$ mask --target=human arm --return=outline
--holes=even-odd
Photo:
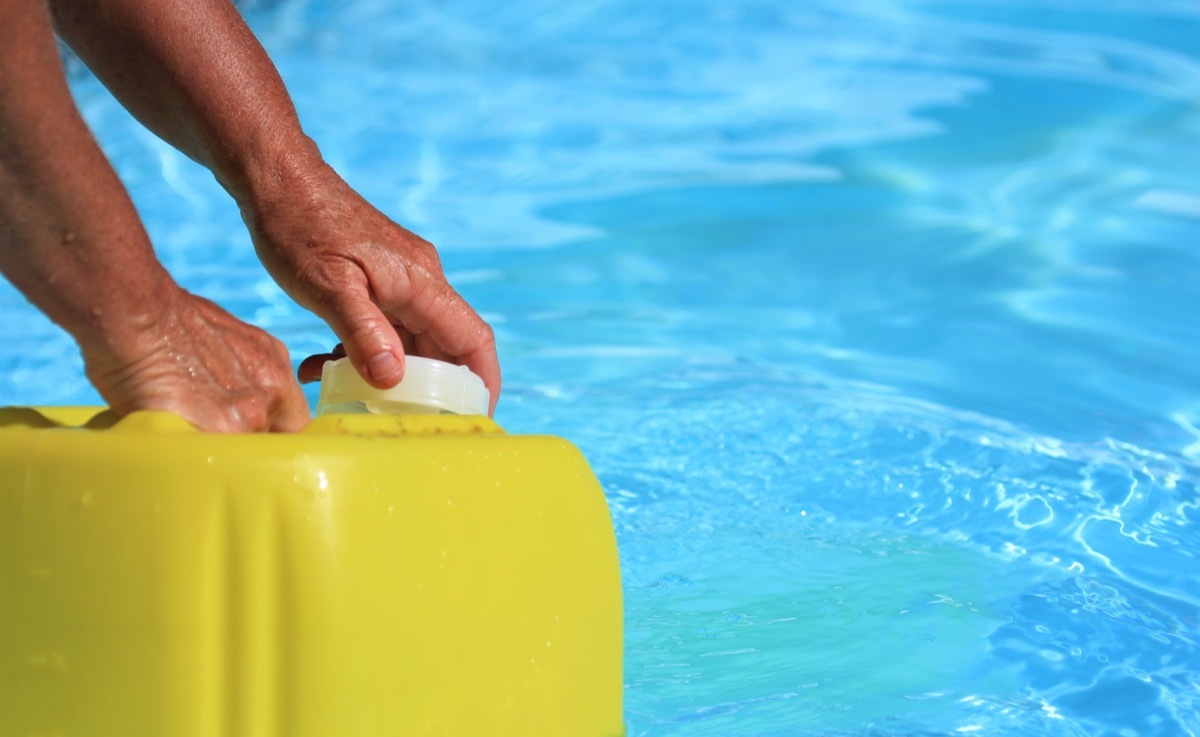
[[[224,0],[51,0],[59,32],[111,90],[148,127],[210,170],[238,203],[261,260],[275,279],[297,302],[321,316],[337,334],[361,375],[378,388],[393,386],[401,379],[405,345],[419,354],[466,365],[483,378],[495,405],[500,390],[500,373],[492,330],[447,282],[434,246],[391,221],[359,196],[324,162],[316,145],[303,133],[292,103],[275,68],[234,7]]]
[[[25,296],[78,341],[90,381],[119,415],[140,409],[172,410],[201,428],[215,430],[300,429],[308,420],[307,403],[290,375],[290,364],[283,346],[262,331],[241,323],[217,306],[178,287],[158,261],[131,202],[76,110],[63,76],[48,11],[41,0],[0,0],[0,25],[7,39],[0,46],[0,270]]]

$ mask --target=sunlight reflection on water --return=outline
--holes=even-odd
[[[512,431],[563,434],[583,448],[607,491],[621,546],[627,606],[626,703],[630,735],[1200,734],[1200,612],[1196,526],[1200,521],[1200,327],[1188,316],[1199,313],[1200,172],[1200,13],[1192,3],[1154,2],[848,2],[631,3],[627,0],[516,4],[286,0],[252,4],[248,11],[331,162],[389,214],[441,245],[451,280],[496,326],[507,376],[498,419]],[[92,80],[75,80],[81,106],[130,187],[164,260],[183,283],[280,335],[296,357],[328,347],[329,331],[281,295],[256,262],[236,210],[207,174],[135,126]],[[0,284],[0,403],[94,403],[69,340]]]

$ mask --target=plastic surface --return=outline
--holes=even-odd
[[[615,542],[605,499],[585,460],[573,446],[558,438],[509,435],[483,417],[328,415],[297,435],[219,435],[198,433],[173,414],[135,414],[115,424],[93,409],[0,409],[0,736],[343,737],[428,736],[611,737],[623,734],[620,583]]]
[[[417,356],[406,356],[404,379],[394,388],[383,390],[374,388],[363,380],[348,358],[326,362],[323,367],[317,414],[369,413],[374,414],[441,413],[464,415],[488,415],[490,395],[481,378],[465,367]]]

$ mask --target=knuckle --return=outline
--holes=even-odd
[[[291,360],[291,355],[289,350],[285,344],[280,340],[272,336],[268,336],[270,339],[269,346],[278,360],[281,366],[290,366]]]
[[[290,363],[282,363],[268,365],[264,363],[258,370],[254,379],[256,394],[263,394],[273,397],[284,392],[291,380]],[[283,366],[287,366],[286,371]]]
[[[435,273],[440,273],[442,268],[440,256],[435,246],[427,240],[419,236],[410,233],[409,243],[411,247],[411,259],[420,267]]]
[[[337,254],[322,254],[305,260],[295,266],[295,274],[298,282],[314,290],[311,296],[320,304],[329,304],[336,300],[339,295],[362,281],[363,268],[356,260]]]
[[[479,334],[484,345],[489,347],[495,345],[496,341],[495,331],[491,324],[481,319],[480,323]]]
[[[230,406],[232,424],[242,431],[259,431],[265,429],[267,425],[268,415],[267,406],[262,395],[258,393],[245,393],[238,397]]]

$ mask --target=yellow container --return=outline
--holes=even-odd
[[[172,414],[136,413],[113,425],[94,409],[0,409],[0,737],[418,737],[611,737],[622,735],[621,598],[615,541],[605,499],[583,456],[562,438],[507,435],[486,417],[325,415],[297,435],[223,435],[199,433]]]

